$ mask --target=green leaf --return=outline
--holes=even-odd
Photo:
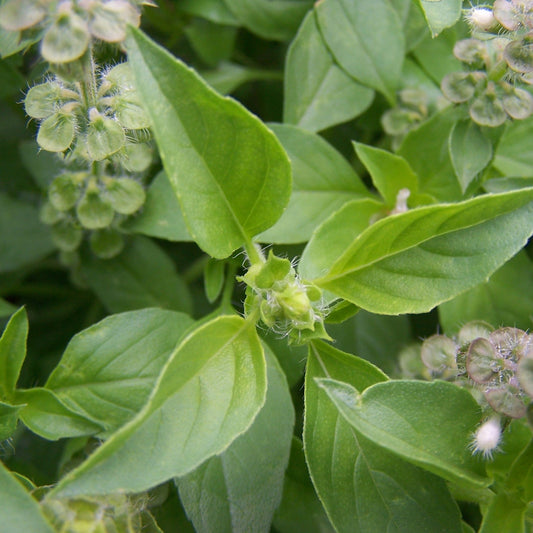
[[[177,7],[182,11],[191,15],[198,16],[219,24],[234,25],[238,25],[239,21],[232,13],[223,1],[217,0],[181,0]]]
[[[322,342],[311,345],[308,361],[305,398],[306,403],[304,437],[306,457],[313,482],[333,524],[339,532],[405,531],[460,532],[460,515],[442,480],[410,464],[366,439],[347,423],[325,393],[316,384],[316,378],[333,377],[346,379],[359,386],[360,390],[387,379],[378,369],[361,359],[339,351]]]
[[[470,321],[477,320],[483,320],[497,327],[504,325],[512,325],[519,328],[526,329],[530,328],[533,317],[533,265],[526,252],[520,252],[493,274],[489,280],[439,306],[440,323],[445,333],[449,335],[457,332],[461,326]]]
[[[387,0],[374,0],[371,5],[364,2],[354,2],[350,0],[322,0],[315,7],[320,30],[337,63],[349,74],[358,81],[383,93],[392,105],[395,101],[401,75],[405,45],[402,24],[397,12]]]
[[[344,72],[334,61],[318,28],[314,10],[305,18],[295,38],[290,45],[286,58],[285,70],[284,103],[283,111],[285,123],[293,124],[310,131],[320,131],[334,125],[351,120],[366,110],[372,102],[374,95],[373,90],[358,83]]]
[[[208,458],[224,451],[235,439],[249,428],[264,402],[266,390],[266,368],[262,347],[252,323],[235,316],[222,316],[202,325],[186,337],[176,349],[161,373],[151,397],[141,412],[112,436],[83,463],[64,478],[53,492],[58,497],[86,494],[104,494],[118,491],[135,492],[143,491],[173,477],[182,476],[192,471]]]
[[[36,262],[48,255],[55,249],[51,240],[48,228],[40,222],[37,209],[31,205],[11,198],[7,194],[0,193],[0,272],[6,272],[15,270]]]
[[[458,111],[454,108],[447,108],[433,116],[416,129],[408,133],[398,151],[398,155],[402,156],[409,164],[419,178],[419,192],[431,195],[441,201],[456,201],[462,198],[462,193],[458,181],[450,178],[454,172],[449,151],[442,148],[447,146],[450,133],[458,118]]]
[[[352,242],[342,252],[335,242],[335,221],[346,221],[346,211],[359,212],[357,202],[351,202],[333,216],[315,233],[303,255],[299,270],[305,278],[313,280],[315,284],[371,312],[386,314],[419,313],[426,311],[485,280],[524,246],[532,232],[533,188],[507,193],[481,196],[454,204],[441,204],[419,208],[380,220],[361,233],[354,229]],[[332,265],[326,264],[334,257],[328,252],[322,262],[318,256],[318,251],[333,246],[338,254]],[[346,234],[340,244],[346,244],[352,232],[345,226],[341,226]]]
[[[460,19],[462,4],[462,0],[417,0],[423,12],[429,27],[434,37],[438,35],[443,29],[453,26]]]
[[[120,427],[136,414],[146,403],[160,373],[184,333],[193,324],[193,320],[186,314],[159,309],[144,309],[110,316],[74,336],[68,345],[59,364],[49,377],[45,387],[53,391],[68,408],[101,425],[107,433]]]
[[[492,157],[492,145],[490,141],[482,132],[479,126],[470,120],[465,120],[456,123],[450,133],[448,146],[452,163],[463,193],[465,192],[472,181],[489,163]]]
[[[89,435],[94,435],[101,432],[103,428],[95,422],[71,410],[51,390],[37,387],[29,390],[17,390],[14,399],[17,404],[25,404],[19,413],[20,418],[29,429],[38,435],[46,439],[51,440]]]
[[[11,436],[14,432],[16,428],[20,409],[24,406],[16,405],[14,406],[0,401],[0,443]]]
[[[161,171],[154,179],[147,191],[146,198],[143,208],[139,215],[129,218],[123,223],[121,227],[129,231],[172,241],[191,241],[192,239],[187,229],[178,200],[165,172]]]
[[[236,28],[232,26],[218,24],[202,18],[193,19],[185,28],[184,32],[192,47],[201,60],[209,66],[213,67],[222,61],[229,60],[233,54],[237,32]]]
[[[290,459],[285,478],[282,501],[274,517],[273,525],[278,533],[293,533],[297,531],[304,531],[308,533],[331,533],[335,531],[329,521],[322,505],[316,494],[309,475],[303,450],[303,443],[297,438],[293,437]]]
[[[291,183],[289,161],[277,139],[260,121],[237,102],[220,96],[206,85],[198,75],[138,31],[132,29],[127,40],[128,56],[134,75],[138,91],[152,120],[154,132],[166,172],[177,195],[190,233],[202,249],[215,258],[225,258],[257,234],[271,226],[278,219],[289,199]]]
[[[226,264],[224,261],[220,261],[210,258],[206,264],[204,270],[204,282],[205,292],[208,300],[211,304],[217,299],[221,292],[224,285],[225,277],[225,268]]]
[[[312,0],[222,0],[241,23],[245,27],[263,38],[282,41],[288,41],[292,38],[305,14],[312,6]]]
[[[54,533],[54,531],[40,511],[40,506],[24,488],[11,472],[0,462],[0,499],[3,503],[0,507],[0,521],[3,533],[19,533],[23,531],[34,533]]]
[[[277,124],[271,126],[290,157],[293,173],[293,190],[287,208],[277,223],[271,228],[257,237],[259,242],[288,243],[306,242],[316,227],[331,214],[352,199],[370,196],[359,177],[345,159],[335,149],[319,136],[293,126]]]
[[[0,317],[4,317],[9,316],[14,313],[17,309],[17,307],[8,302],[2,298],[0,298]]]
[[[101,300],[110,312],[114,313],[148,307],[160,307],[178,311],[189,312],[191,308],[191,300],[186,285],[177,273],[173,262],[163,250],[151,240],[141,237],[137,237],[131,240],[120,255],[112,259],[100,259],[89,253],[85,254],[82,264],[82,272],[88,284]]]
[[[412,193],[416,193],[418,186],[418,178],[407,162],[403,157],[391,153],[382,149],[354,142],[353,144],[358,157],[369,172],[375,187],[380,193],[388,207],[395,207],[398,193],[402,189],[407,189]]]
[[[182,503],[197,532],[229,532],[268,531],[275,511],[281,500],[285,470],[288,464],[294,421],[294,410],[285,377],[274,355],[266,348],[268,386],[265,404],[248,430],[234,441],[223,453],[210,459],[190,474],[176,480]]]
[[[479,533],[526,533],[524,518],[528,505],[518,499],[516,495],[512,494],[508,495],[504,493],[500,493],[495,495],[484,515]]]
[[[321,378],[317,384],[324,389],[339,411],[354,428],[375,443],[409,461],[451,481],[474,487],[486,487],[492,482],[485,474],[483,464],[473,456],[468,447],[472,432],[480,421],[481,410],[469,392],[448,382],[436,381],[431,382],[399,380],[380,383],[370,387],[360,394],[352,385],[332,379]]]
[[[526,177],[533,177],[533,153],[530,148],[529,140],[533,134],[533,117],[526,120],[520,120],[514,121],[508,124],[496,150],[493,165],[497,170],[505,176]]]
[[[0,339],[0,400],[11,400],[16,387],[16,385],[26,354],[26,346],[28,331],[28,320],[25,308],[20,308],[17,312],[12,315]]]

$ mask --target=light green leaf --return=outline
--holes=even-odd
[[[274,355],[266,348],[268,386],[265,404],[248,430],[234,441],[223,453],[210,459],[190,474],[176,480],[182,503],[197,532],[233,532],[268,531],[275,511],[280,502],[283,488],[284,473],[288,463],[294,422],[294,410],[285,377]]]
[[[354,428],[375,443],[409,461],[451,481],[474,487],[486,487],[492,482],[485,474],[483,463],[473,456],[469,448],[472,432],[479,423],[481,416],[481,410],[469,392],[450,383],[439,381],[428,382],[420,381],[391,381],[371,386],[361,394],[350,384],[332,379],[321,378],[317,381],[319,386],[324,389],[339,411]]]
[[[402,156],[409,164],[419,179],[419,192],[431,195],[441,201],[456,201],[463,198],[462,192],[457,180],[451,178],[454,173],[449,151],[443,147],[447,146],[449,135],[459,117],[459,112],[454,108],[447,108],[433,116],[416,129],[408,133],[398,151],[398,155]]]
[[[14,406],[0,401],[0,442],[1,442],[10,437],[14,432],[16,428],[20,409],[24,406],[16,405]]]
[[[517,496],[512,494],[508,495],[503,492],[495,495],[484,515],[479,533],[525,533],[525,514],[527,510],[527,504],[521,501]]]
[[[34,533],[54,533],[52,528],[42,514],[39,505],[25,489],[10,471],[0,462],[0,499],[3,503],[0,507],[0,521],[3,533],[19,533],[23,531]]]
[[[460,184],[462,191],[465,192],[472,181],[488,164],[492,157],[492,145],[490,141],[482,132],[479,126],[470,120],[465,120],[456,123],[450,133],[448,146],[453,167]]]
[[[513,121],[508,124],[504,133],[496,150],[493,165],[503,176],[524,177],[533,177],[533,152],[528,141],[533,134],[533,117],[528,119]]]
[[[114,313],[148,307],[160,307],[178,311],[189,312],[191,308],[191,300],[187,287],[176,271],[174,263],[162,249],[151,240],[139,236],[131,240],[120,255],[115,258],[102,260],[87,252],[82,263],[82,272],[88,284],[101,300],[109,311]]]
[[[222,0],[241,23],[245,27],[263,38],[282,41],[289,41],[293,36],[306,12],[311,8],[313,4],[312,0]]]
[[[222,316],[202,325],[186,337],[176,349],[161,373],[150,399],[141,412],[112,436],[83,463],[64,478],[53,492],[59,497],[83,494],[104,494],[118,491],[133,492],[143,491],[173,477],[182,476],[192,471],[211,456],[221,453],[239,436],[249,428],[264,402],[266,390],[266,368],[262,347],[252,323],[235,316]]]
[[[510,325],[524,329],[530,328],[533,318],[533,265],[526,252],[520,252],[493,274],[489,280],[439,306],[440,323],[445,333],[449,335],[456,333],[462,325],[473,320],[483,320],[491,324],[496,328],[505,325]]]
[[[315,12],[311,11],[305,18],[287,53],[285,68],[284,112],[284,122],[295,125],[310,131],[320,131],[334,125],[351,120],[366,110],[373,100],[374,94],[373,90],[358,83],[344,72],[334,61],[317,26]]]
[[[53,391],[67,407],[102,426],[107,433],[120,427],[136,414],[145,404],[163,367],[176,347],[180,338],[194,321],[186,314],[159,309],[145,309],[110,316],[74,336],[68,345],[59,364],[49,377],[45,387]]]
[[[398,193],[402,189],[407,189],[412,193],[416,193],[418,186],[418,178],[405,159],[398,155],[394,154],[382,149],[354,142],[353,144],[357,155],[369,172],[375,187],[380,193],[388,207],[395,207]]]
[[[17,312],[12,315],[0,339],[0,400],[12,400],[16,385],[26,354],[26,344],[28,332],[28,320],[25,308],[20,308]]]
[[[391,0],[392,5],[396,10],[402,23],[405,36],[406,46],[406,51],[408,52],[412,50],[425,36],[429,34],[426,22],[421,10],[419,8],[412,0]]]
[[[462,0],[417,0],[423,12],[429,27],[434,37],[438,35],[443,29],[453,26],[460,19],[462,4]]]
[[[285,478],[282,501],[274,516],[273,526],[278,533],[293,533],[297,531],[304,531],[308,533],[335,533],[333,527],[329,521],[322,505],[316,494],[310,478],[303,450],[303,443],[297,438],[293,437],[290,459]]]
[[[94,435],[101,432],[103,428],[97,423],[71,410],[50,390],[36,387],[28,390],[17,390],[14,399],[17,404],[25,404],[19,413],[21,421],[32,431],[45,439],[52,440],[89,435]]]
[[[333,377],[346,379],[359,386],[360,390],[386,380],[386,376],[369,363],[320,342],[311,345],[308,361],[305,400],[306,404],[304,438],[306,455],[312,479],[336,530],[343,533],[367,533],[392,530],[402,532],[422,531],[448,533],[460,533],[460,514],[443,481],[434,476],[410,464],[366,439],[346,422],[330,399],[316,384],[316,378]]]
[[[197,74],[137,30],[132,29],[127,40],[128,58],[133,71],[138,91],[152,120],[154,132],[166,172],[179,199],[189,231],[201,248],[215,258],[225,258],[257,234],[271,226],[278,219],[289,199],[291,183],[289,161],[277,139],[260,121],[237,102],[220,96],[206,85]]]
[[[383,93],[392,105],[395,101],[403,64],[405,43],[401,21],[398,14],[388,0],[374,0],[370,5],[365,2],[354,2],[350,0],[324,0],[315,5],[318,25],[323,36],[336,61],[344,70],[358,81]]]
[[[319,136],[293,126],[277,124],[271,126],[290,157],[293,173],[293,190],[287,208],[277,223],[271,228],[257,237],[259,242],[286,243],[295,243],[307,241],[316,227],[331,214],[347,202],[354,199],[369,196],[369,193],[358,176],[350,165],[335,149]]]
[[[210,258],[206,264],[204,270],[204,286],[206,295],[209,302],[212,303],[217,299],[221,292],[224,285],[225,277],[225,269],[226,263],[223,261],[216,260]]]
[[[192,239],[187,229],[178,200],[165,172],[161,171],[155,178],[147,190],[146,199],[141,212],[137,216],[128,218],[121,227],[129,231],[172,241],[191,241]]]
[[[38,210],[30,204],[10,198],[7,194],[0,193],[0,272],[12,271],[36,262],[49,254],[55,249],[51,240],[48,227],[42,224],[39,219]]]
[[[419,313],[425,312],[484,281],[523,247],[532,233],[533,188],[494,195],[485,195],[454,204],[441,204],[419,208],[380,220],[361,233],[355,229],[352,242],[328,268],[327,261],[333,257],[328,251],[321,263],[317,251],[330,247],[331,238],[336,238],[334,227],[336,219],[347,220],[345,214],[341,211],[332,216],[315,234],[308,245],[310,251],[305,250],[300,265],[300,272],[319,286],[371,312],[386,314]],[[343,211],[359,211],[356,201],[344,206]],[[346,235],[342,243],[346,243],[351,232],[344,225]],[[334,242],[336,252],[341,247]],[[317,276],[320,267],[325,269]]]

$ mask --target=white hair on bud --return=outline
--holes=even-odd
[[[491,29],[495,25],[496,21],[494,17],[492,9],[489,7],[475,7],[467,11],[466,18],[470,25],[474,28],[483,31],[487,31]]]
[[[471,446],[472,452],[475,454],[481,454],[484,459],[488,460],[492,459],[492,455],[496,451],[501,440],[502,431],[499,420],[498,418],[490,418],[480,425],[474,434]]]

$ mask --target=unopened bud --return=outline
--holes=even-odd
[[[471,445],[472,450],[474,454],[481,454],[484,459],[492,459],[493,453],[496,451],[501,440],[502,432],[499,420],[496,418],[490,418],[481,425],[475,432]]]
[[[84,195],[78,204],[76,210],[79,221],[86,229],[101,229],[109,226],[114,218],[114,211],[110,204],[101,198],[100,192],[96,186],[88,186]]]

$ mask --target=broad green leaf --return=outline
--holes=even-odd
[[[156,244],[151,240],[138,236],[128,243],[122,253],[115,258],[102,260],[89,253],[85,255],[82,264],[82,272],[89,286],[98,296],[110,312],[114,313],[148,307],[160,307],[178,311],[189,312],[191,308],[191,299],[186,285],[176,271],[174,264],[167,254]]]
[[[42,514],[38,503],[25,489],[10,471],[0,461],[0,499],[2,503],[0,506],[0,522],[3,533],[19,533],[23,531],[34,533],[54,533],[54,531]]]
[[[465,120],[456,123],[450,133],[448,146],[452,163],[462,191],[465,192],[472,181],[488,164],[492,157],[492,145],[489,139],[484,135],[479,126],[470,120]]]
[[[127,39],[128,59],[134,73],[138,92],[153,123],[153,129],[167,175],[179,199],[189,231],[201,248],[213,257],[224,258],[262,231],[274,224],[281,214],[289,198],[291,185],[290,164],[283,149],[273,134],[260,121],[237,102],[217,95],[197,74],[137,30],[132,29]]]
[[[320,387],[324,389],[339,411],[350,424],[367,438],[410,462],[447,479],[465,485],[484,487],[492,483],[485,473],[483,463],[473,456],[469,448],[472,432],[480,422],[481,410],[469,392],[451,383],[440,381],[429,382],[400,380],[377,384],[360,393],[350,384],[332,379],[321,378],[318,382]]]
[[[274,226],[257,237],[259,242],[288,243],[307,242],[316,227],[332,213],[350,200],[367,196],[369,193],[351,166],[335,149],[319,136],[290,125],[270,125],[276,134],[290,157],[293,173],[293,188],[290,200],[286,210]]]
[[[285,377],[274,355],[266,347],[267,373],[268,386],[265,403],[249,429],[232,443],[223,453],[208,460],[193,472],[176,480],[182,503],[197,532],[235,532],[268,531],[275,511],[281,500],[285,470],[288,463],[294,423],[294,410]]]
[[[416,3],[411,0],[391,0],[392,5],[396,10],[401,20],[405,36],[406,52],[410,51],[429,33],[425,18]]]
[[[528,506],[518,498],[516,494],[509,494],[501,493],[495,495],[484,515],[479,533],[526,533],[524,517]]]
[[[388,0],[374,0],[370,5],[365,2],[354,2],[350,0],[322,0],[315,7],[320,30],[337,63],[349,74],[358,81],[367,86],[382,92],[391,103],[395,102],[403,64],[405,43],[400,17]]]
[[[354,229],[352,241],[328,267],[327,262],[334,257],[328,252],[320,259],[317,251],[330,247],[333,240],[335,252],[341,249],[335,242],[335,220],[347,220],[346,211],[358,211],[357,202],[351,202],[325,222],[314,235],[303,255],[299,270],[305,278],[313,280],[317,285],[369,311],[384,314],[418,313],[425,312],[484,281],[523,247],[532,233],[533,188],[506,193],[482,196],[454,204],[441,204],[419,208],[380,220],[361,233]],[[346,234],[340,244],[346,244],[351,232],[343,225]]]
[[[460,19],[462,4],[462,0],[416,0],[423,12],[429,27],[434,37],[438,35],[443,29],[453,26]]]
[[[418,178],[405,159],[398,155],[394,154],[382,149],[354,142],[354,147],[358,157],[369,172],[374,185],[383,198],[388,207],[395,207],[398,193],[401,189],[407,189],[412,193],[416,193],[418,186]]]
[[[159,309],[145,309],[110,316],[74,336],[68,345],[59,364],[49,377],[45,387],[53,391],[67,407],[102,426],[107,433],[118,428],[135,415],[145,404],[163,367],[176,347],[180,338],[194,321],[186,314]]]
[[[368,108],[374,98],[374,91],[358,83],[344,72],[334,61],[317,26],[315,12],[311,11],[305,18],[295,38],[290,45],[286,58],[284,96],[284,122],[296,125],[304,129],[315,132],[352,119],[359,115]]]
[[[510,325],[524,329],[530,328],[533,317],[533,264],[525,252],[521,252],[495,272],[487,282],[483,283],[445,303],[439,306],[440,323],[445,333],[450,335],[457,332],[463,324],[473,320],[483,320],[491,324],[496,328],[505,325]]]
[[[232,13],[224,2],[219,0],[181,0],[177,7],[181,10],[191,15],[198,16],[219,24],[234,25],[238,25],[239,21]]]
[[[48,227],[41,223],[39,219],[38,210],[33,206],[22,201],[14,199],[0,192],[0,272],[12,271],[34,263],[48,255],[55,249],[51,240]]]
[[[170,183],[164,171],[161,171],[155,178],[147,190],[146,199],[141,212],[137,216],[128,218],[121,226],[128,231],[173,241],[191,241],[192,239],[187,229],[178,200]]]
[[[69,409],[51,390],[37,387],[29,390],[17,390],[14,399],[17,404],[24,405],[19,412],[20,418],[25,425],[32,431],[45,439],[52,440],[89,435],[94,435],[101,432],[103,428],[96,422]]]
[[[505,176],[524,177],[533,177],[533,153],[529,141],[533,133],[533,117],[526,120],[520,120],[514,121],[508,124],[495,153],[493,164],[494,167]]]
[[[0,298],[0,317],[5,317],[9,316],[14,313],[17,309],[17,307],[8,302],[2,298]]]
[[[381,372],[366,361],[339,351],[324,343],[315,343],[310,348],[307,371],[305,400],[306,404],[304,438],[306,455],[312,479],[319,495],[337,531],[355,533],[371,533],[379,531],[396,531],[460,532],[459,512],[442,480],[410,464],[366,439],[347,423],[325,393],[317,385],[315,378],[334,377],[346,379],[363,389],[387,379]]]
[[[184,476],[209,458],[224,451],[235,439],[249,428],[264,402],[266,390],[266,368],[262,347],[252,323],[235,316],[222,316],[204,324],[187,336],[176,349],[164,368],[149,400],[141,412],[112,436],[83,463],[64,478],[53,492],[59,497],[83,494],[104,494],[118,491],[140,492],[174,477]]]
[[[207,65],[213,67],[219,63],[230,59],[234,50],[237,33],[237,29],[232,26],[218,24],[202,18],[193,19],[185,28],[184,32],[190,44],[200,59]]]
[[[14,432],[16,428],[20,409],[24,406],[16,405],[14,406],[0,401],[0,442],[1,442],[10,437]]]
[[[302,19],[313,4],[312,0],[223,0],[242,25],[254,33],[266,39],[285,41],[289,41],[295,33]]]
[[[28,332],[28,320],[25,308],[20,308],[17,312],[12,315],[0,339],[0,400],[11,400],[16,387],[16,385],[26,354],[26,344]]]
[[[322,505],[317,496],[309,476],[303,449],[303,443],[294,436],[293,438],[289,463],[285,478],[282,501],[274,516],[273,526],[278,533],[293,533],[297,531],[304,531],[308,533],[331,533],[335,531],[329,521]]]
[[[458,118],[458,111],[453,108],[447,108],[433,116],[416,129],[408,133],[398,150],[398,154],[406,160],[419,178],[419,192],[431,195],[441,201],[456,201],[462,198],[462,193],[458,181],[453,178],[454,172],[449,152],[446,148],[450,133]]]

